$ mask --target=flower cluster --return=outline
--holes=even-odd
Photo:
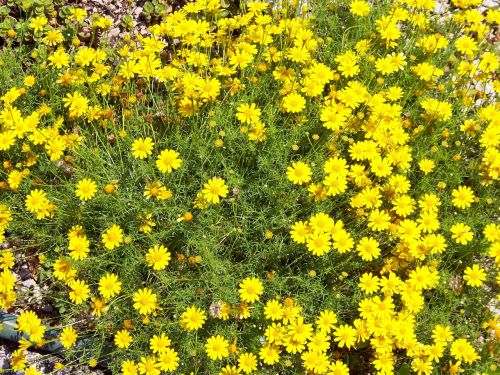
[[[296,0],[242,1],[239,7],[217,0],[198,0],[164,12],[157,0],[145,4],[143,18],[151,23],[143,34],[123,17],[122,36],[110,44],[111,19],[81,8],[49,1],[36,8],[27,0],[21,13],[9,3],[2,9],[0,21],[0,77],[0,309],[17,314],[16,328],[24,337],[10,360],[12,370],[39,375],[36,364],[27,364],[27,349],[58,340],[67,359],[104,364],[116,375],[157,375],[172,372],[230,375],[257,373],[299,373],[337,375],[369,373],[386,374],[412,372],[418,375],[496,370],[495,351],[500,335],[498,312],[500,237],[495,198],[500,176],[500,120],[497,39],[500,10],[481,7],[479,0],[452,0],[448,3],[431,0],[398,0],[387,3],[361,0],[302,2]],[[49,316],[21,283],[21,272],[43,284],[41,299],[59,312]]]

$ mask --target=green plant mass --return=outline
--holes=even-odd
[[[498,372],[500,227],[498,223],[498,185],[500,169],[500,131],[498,34],[500,10],[476,0],[405,0],[387,1],[337,0],[260,2],[204,0],[179,4],[148,0],[137,13],[130,0],[119,20],[71,1],[3,1],[0,12],[0,310],[13,315],[23,339],[16,343],[8,364],[19,374],[42,375],[39,365],[28,360],[27,352],[42,350],[49,343],[60,345],[58,369],[86,364],[114,375],[205,374],[493,374]]]

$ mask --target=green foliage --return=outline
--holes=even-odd
[[[315,1],[307,12],[292,2],[278,11],[265,10],[274,24],[297,19],[297,29],[283,27],[268,45],[256,43],[252,64],[229,75],[243,84],[245,89],[230,91],[235,81],[217,73],[218,63],[227,67],[240,42],[250,43],[258,33],[243,23],[208,48],[192,43],[186,35],[166,35],[164,39],[187,38],[180,45],[143,48],[149,42],[130,38],[111,48],[106,40],[93,39],[107,28],[97,26],[83,39],[80,25],[70,20],[71,8],[50,0],[33,0],[0,8],[0,37],[14,28],[21,33],[0,54],[0,95],[24,86],[25,91],[14,103],[24,116],[50,108],[35,127],[71,144],[56,158],[47,141],[40,145],[24,135],[0,154],[3,160],[1,202],[14,217],[7,227],[7,240],[38,254],[38,281],[50,289],[45,297],[59,312],[58,326],[73,325],[88,345],[83,354],[75,346],[64,354],[71,360],[98,359],[119,375],[123,361],[151,355],[149,341],[153,335],[166,332],[181,359],[179,371],[217,375],[224,364],[236,365],[239,353],[259,354],[269,322],[264,313],[266,302],[276,298],[284,305],[300,306],[305,321],[312,324],[324,309],[335,311],[340,325],[354,326],[369,295],[360,288],[360,277],[369,272],[384,278],[392,271],[403,284],[391,300],[395,305],[388,314],[367,314],[360,320],[392,322],[410,316],[416,320],[412,332],[418,345],[433,345],[432,330],[438,325],[451,326],[455,339],[466,338],[479,355],[467,368],[468,373],[495,371],[495,339],[483,326],[495,319],[488,306],[497,302],[498,272],[484,228],[496,220],[497,178],[492,177],[497,169],[484,164],[486,150],[479,139],[491,124],[472,103],[475,95],[485,98],[484,107],[496,100],[482,91],[465,92],[466,82],[454,65],[464,56],[455,48],[456,34],[441,52],[429,55],[416,42],[431,32],[405,20],[399,25],[405,37],[389,49],[376,22],[396,7],[388,1],[374,3],[368,16],[359,18],[344,1]],[[446,240],[446,251],[425,253],[420,258],[410,251],[415,243],[397,233],[405,215],[395,214],[391,177],[397,173],[412,183],[407,195],[417,202],[426,194],[437,194],[442,204],[438,210],[439,232]],[[293,224],[321,213],[342,224],[357,245],[363,237],[374,237],[382,252],[371,261],[363,261],[355,247],[348,253],[333,250],[319,257],[290,237]],[[92,299],[79,304],[67,296],[72,284],[53,275],[54,265],[69,254],[70,232],[79,226],[90,242],[90,253],[83,259],[69,260],[78,278],[90,286],[92,298],[99,299],[98,285],[106,273],[117,274],[123,289],[109,300],[100,317]],[[380,347],[375,338],[386,335],[397,341],[391,330],[377,336],[373,327],[372,341],[359,338],[354,348],[339,347],[336,330],[329,338],[328,361],[341,360],[355,374],[372,372]],[[57,47],[48,45],[27,26],[34,16],[50,14],[58,9],[58,27],[65,32],[61,45],[71,57],[70,68],[57,69],[50,62]],[[408,146],[412,158],[405,167],[394,161],[388,176],[378,177],[370,159],[354,160],[351,146],[376,138],[377,156],[388,158],[393,147]],[[338,97],[356,80],[370,96],[352,109],[339,132],[327,128],[321,112],[334,101],[345,108],[358,93],[354,92],[343,101]],[[350,186],[339,194],[315,194],[312,182],[327,190],[326,164],[335,156],[348,160]],[[380,188],[381,209],[390,214],[390,227],[378,232],[369,227],[370,208],[353,203],[364,188]],[[266,126],[265,138],[258,142],[249,138],[249,127],[236,118],[242,104],[254,103],[261,111],[259,119]],[[272,367],[259,364],[258,374],[294,374],[305,364],[300,355],[289,353],[282,344],[281,361]],[[294,31],[316,46],[304,64],[287,57],[274,62],[267,57],[269,46],[288,56],[297,38]],[[220,203],[199,208],[196,197],[212,177],[222,178],[229,190]],[[209,336],[222,335],[240,350],[222,362],[209,360],[204,346]],[[393,371],[399,374],[415,373],[414,360],[430,356],[394,343]],[[332,77],[318,95],[307,95],[306,79],[313,60],[331,68]],[[402,98],[391,101],[379,118],[392,124],[388,135],[378,134],[372,120],[377,108],[369,101],[388,97],[392,86],[402,87]],[[257,277],[264,285],[264,293],[250,308],[249,319],[241,317],[246,307],[238,286],[247,277]],[[28,209],[26,200],[35,189],[43,190],[55,207],[54,215],[40,220]],[[191,15],[209,23],[211,32],[226,28],[217,21],[239,13],[239,3],[224,3],[213,13]],[[148,317],[140,314],[133,301],[136,291],[148,287],[158,296],[158,309]],[[178,321],[189,306],[200,307],[209,317],[201,330],[189,333]],[[163,243],[173,256],[165,270],[154,270],[145,259],[149,247]],[[183,77],[206,79],[216,77],[224,87],[215,99],[202,99],[203,90],[187,94],[196,84]],[[169,21],[166,2],[154,0],[143,5],[143,15],[151,25]],[[177,151],[182,161],[180,168],[165,175],[154,162],[165,148]],[[421,100],[431,97],[451,105],[453,117],[436,119],[423,109]],[[288,167],[301,160],[312,170],[312,180],[298,186],[287,175]],[[389,55],[404,55],[406,65],[393,74],[381,74],[375,62]],[[471,287],[462,277],[470,265],[479,263],[488,275],[483,287]],[[337,59],[348,50],[356,51],[360,70],[352,77],[344,74]],[[410,283],[413,272],[424,267],[437,272],[437,280],[429,289]],[[469,186],[477,198],[467,209],[458,209],[451,192],[460,186]],[[425,61],[447,72],[426,83],[410,68]],[[102,234],[114,224],[121,226],[125,239],[116,249],[106,249]],[[100,62],[78,63],[75,55],[95,42],[106,56]],[[468,224],[475,235],[465,246],[454,241],[450,228],[459,221]],[[132,154],[133,142],[148,136],[155,142],[151,155],[143,161]],[[84,178],[97,182],[97,194],[87,201],[78,199],[74,190]],[[158,181],[174,193],[168,200],[147,199],[144,190]],[[113,345],[113,334],[128,326],[134,342],[128,350]],[[306,106],[297,113],[285,107],[284,100],[291,91],[306,97]],[[150,77],[139,64],[179,68],[179,77],[164,80],[158,67]],[[437,374],[459,359],[447,348],[430,371]],[[89,102],[84,115],[71,115],[71,98],[78,92]],[[458,23],[431,21],[432,32],[449,36]],[[227,320],[209,314],[222,301],[232,308]],[[422,309],[413,313],[403,294],[424,298]],[[355,163],[364,166],[366,181],[358,184],[351,175]],[[29,9],[29,17],[12,22],[13,5]],[[474,135],[467,135],[461,126],[469,119],[480,124]],[[208,60],[205,66],[185,62],[199,51]],[[121,69],[128,60],[139,66],[127,80]],[[28,171],[15,189],[10,179],[13,171]],[[197,101],[199,108],[186,115],[182,99]],[[437,167],[426,174],[418,163],[430,158]],[[108,66],[110,72],[93,80],[100,64]],[[122,28],[132,31],[132,17],[124,17]],[[417,208],[407,219],[417,221],[423,209]],[[277,79],[287,67],[293,79]],[[32,88],[24,82],[30,74],[37,79]],[[70,45],[79,35],[84,48]],[[361,52],[360,42],[368,42],[367,51]],[[376,292],[383,300],[393,293]],[[119,53],[125,46],[135,53]],[[103,94],[103,85],[109,85],[109,93]],[[491,105],[491,117],[499,115]],[[152,60],[140,60],[149,53]]]

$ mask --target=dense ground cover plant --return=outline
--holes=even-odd
[[[397,373],[491,373],[497,370],[498,306],[500,239],[496,202],[500,163],[500,109],[496,103],[499,62],[495,42],[500,16],[498,9],[481,12],[477,0],[453,0],[447,12],[435,14],[435,1],[400,0],[393,2],[342,1],[242,3],[239,12],[229,13],[218,0],[192,2],[152,23],[147,37],[128,32],[112,47],[105,36],[111,21],[78,8],[56,4],[41,11],[25,5],[5,32],[0,59],[1,232],[7,248],[1,255],[0,302],[3,310],[19,312],[16,326],[28,336],[10,361],[13,369],[32,375],[39,374],[35,364],[26,363],[24,350],[44,344],[48,323],[57,326],[67,361],[105,362],[113,374],[195,373],[199,374],[294,373],[328,374]],[[59,316],[46,320],[36,306],[26,306],[17,288],[15,264],[29,259],[41,284],[51,287],[44,297],[58,308]]]

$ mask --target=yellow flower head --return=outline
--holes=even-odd
[[[263,293],[264,289],[262,282],[258,278],[252,277],[247,277],[240,283],[239,287],[240,287],[239,291],[241,299],[245,302],[252,303],[259,300],[260,295]]]

